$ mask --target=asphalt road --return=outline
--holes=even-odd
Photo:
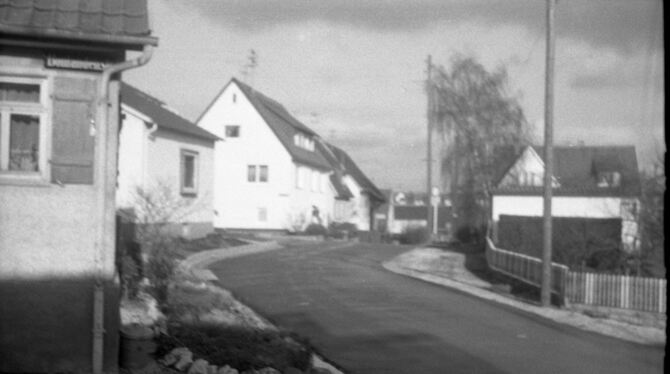
[[[313,245],[286,249],[222,261],[211,267],[225,288],[230,290],[241,300],[279,326],[308,337],[322,354],[348,373],[574,373],[663,373],[664,347],[650,347],[622,341],[551,322],[536,316],[467,295],[457,291],[388,272],[381,266],[381,262],[409,249],[397,246],[359,245],[333,249],[330,244],[317,243]]]

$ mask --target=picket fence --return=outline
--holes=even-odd
[[[571,272],[568,267],[552,262],[552,291],[571,303],[620,308],[661,313],[665,313],[667,308],[666,279],[628,276],[585,272]],[[487,238],[486,258],[490,268],[530,284],[540,286],[542,275],[542,261],[536,258],[498,248]]]

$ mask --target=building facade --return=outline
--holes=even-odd
[[[311,223],[328,224],[333,216],[333,202],[335,194],[329,182],[331,171],[329,164],[316,148],[316,134],[296,119],[280,104],[236,79],[232,79],[223,89],[197,121],[197,125],[223,139],[217,143],[215,151],[214,193],[215,227],[224,229],[300,231]]]
[[[158,221],[168,221],[167,228],[172,234],[188,238],[202,237],[213,231],[214,210],[213,203],[214,147],[219,138],[188,121],[167,107],[164,103],[128,84],[123,83],[121,88],[122,120],[119,149],[119,169],[116,202],[119,209],[132,210],[137,221],[141,223],[154,224]],[[158,208],[149,207],[148,201],[162,199],[164,203]]]
[[[640,184],[637,161],[634,146],[559,146],[554,148],[555,171],[553,177],[552,217],[563,218],[577,218],[587,220],[611,220],[620,221],[620,236],[616,238],[621,244],[621,248],[628,252],[636,250],[639,242],[637,223],[637,212],[639,208]],[[543,216],[543,185],[544,171],[543,150],[539,147],[528,146],[522,150],[502,172],[493,192],[491,208],[492,234],[495,240],[499,235],[499,224],[502,217],[535,217],[539,218]]]
[[[142,1],[128,2],[112,0],[103,2],[69,1],[0,3],[0,258],[0,368],[0,372],[116,372],[118,358],[119,288],[114,261],[115,253],[114,185],[116,181],[116,159],[119,80],[123,70],[140,66],[148,61],[157,40],[150,35],[146,3]],[[127,58],[126,51],[137,51],[135,56]]]

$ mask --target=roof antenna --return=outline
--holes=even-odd
[[[244,66],[241,73],[246,84],[250,86],[253,91],[254,81],[253,83],[254,77],[255,69],[258,63],[258,57],[254,49],[251,49],[249,54],[247,63]]]

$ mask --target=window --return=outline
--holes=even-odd
[[[314,141],[304,134],[300,133],[298,133],[294,135],[294,144],[297,146],[307,150],[314,151]]]
[[[0,82],[0,172],[16,175],[38,175],[46,168],[45,141],[46,136],[45,132],[46,108],[44,104],[43,80],[35,79],[1,77]]]
[[[267,221],[267,208],[265,207],[259,207],[258,210],[258,221],[265,222]]]
[[[237,95],[234,93],[233,92],[232,98],[232,102],[235,103],[236,103]]]
[[[248,182],[255,182],[256,180],[256,166],[254,165],[248,165],[248,169],[247,178]]]
[[[248,182],[268,182],[269,176],[269,169],[267,165],[248,165],[248,169],[247,178]]]
[[[319,179],[320,176],[318,171],[313,170],[311,174],[311,190],[315,192],[317,192],[318,191]]]
[[[296,166],[296,186],[298,189],[302,189],[306,187],[306,179],[308,176],[307,172],[309,171],[305,168],[300,166]]]
[[[259,168],[259,174],[260,172],[259,178],[259,182],[267,182],[268,180],[268,166],[266,165],[260,165]]]
[[[197,152],[186,150],[181,150],[181,194],[193,195],[197,194],[198,164],[198,156]]]
[[[229,125],[225,126],[225,136],[228,138],[236,138],[240,136],[240,126],[236,125]]]
[[[597,185],[601,188],[613,188],[620,187],[621,183],[621,173],[614,171],[608,172],[602,172],[598,174],[598,181]]]

